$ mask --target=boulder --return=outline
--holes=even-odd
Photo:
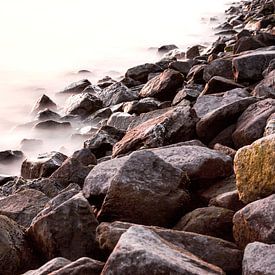
[[[258,97],[262,97],[271,98],[275,99],[275,80],[274,82],[275,76],[275,69],[269,73],[254,89],[252,92],[253,95]]]
[[[275,156],[274,154],[275,150],[275,134],[263,138],[256,141],[250,146],[246,146],[237,151],[234,161],[234,168],[236,176],[236,183],[240,198],[244,203],[248,203],[267,196],[275,192],[275,172],[274,168]]]
[[[31,158],[24,160],[21,167],[21,176],[27,179],[33,179],[43,177],[49,177],[53,172],[59,168],[66,159],[68,157],[63,154],[59,152],[50,152],[52,153],[41,154],[36,158],[33,159]]]
[[[85,166],[94,165],[98,164],[97,163],[97,160],[95,156],[91,151],[92,150],[85,148],[81,148],[83,149],[78,150],[73,153],[71,157],[78,160],[81,163]]]
[[[129,102],[124,104],[123,108],[124,112],[131,114],[136,114],[138,115],[142,113],[146,113],[158,109],[160,104],[161,104],[159,101],[153,98],[143,98],[142,100]]]
[[[155,274],[225,274],[222,270],[216,266],[209,264],[186,250],[176,246],[166,241],[152,231],[141,226],[133,226],[123,234],[113,252],[108,259],[102,272],[102,275],[115,273],[118,274],[149,274],[153,269]]]
[[[154,97],[158,99],[163,101],[167,100],[171,100],[175,95],[177,91],[177,89],[181,87],[183,83],[184,79],[181,73],[177,71],[170,69],[168,69],[164,71],[164,72],[157,76],[147,82],[141,90],[139,94],[140,97]]]
[[[180,72],[181,73],[185,76],[187,76],[187,75],[194,64],[197,62],[191,59],[190,60],[182,61],[174,61],[169,64],[169,68]]]
[[[179,49],[178,48],[176,45],[172,44],[168,45],[163,45],[158,48],[158,52],[163,54],[175,49]]]
[[[115,175],[111,182],[97,219],[101,221],[111,221],[118,220],[132,222],[141,224],[166,226],[176,221],[180,214],[187,206],[189,202],[189,195],[186,189],[188,186],[189,180],[185,173],[181,170],[164,161],[151,152],[143,151],[139,152],[134,152],[121,166]]]
[[[247,205],[236,213],[233,218],[233,232],[234,238],[239,247],[244,248],[250,243],[256,241],[272,244],[275,242],[275,226],[274,222],[275,214],[275,194],[263,199],[255,201]]]
[[[43,94],[37,101],[36,103],[32,109],[31,114],[34,115],[38,114],[38,112],[43,110],[48,109],[54,111],[57,109],[57,106],[47,95]]]
[[[231,148],[235,148],[234,141],[233,143],[232,135],[236,128],[236,126],[234,123],[223,130],[219,133],[218,133],[216,137],[215,137],[210,141],[209,146],[211,148],[213,148],[217,143]]]
[[[196,46],[193,46],[188,49],[187,48],[186,54],[186,58],[189,59],[194,59],[196,57],[200,56],[200,47],[198,45],[194,45]]]
[[[28,227],[31,223],[33,218],[43,209],[45,205],[49,200],[49,198],[45,196],[42,192],[35,190],[28,190],[22,191],[4,198],[0,199],[0,215],[4,215],[15,221],[20,225],[24,227]]]
[[[275,266],[274,262],[275,256],[275,244],[271,245],[266,244],[259,242],[254,242],[247,245],[244,252],[244,255],[242,267],[242,274],[245,275],[251,275],[255,274],[270,275],[275,274]]]
[[[37,113],[36,119],[40,121],[55,120],[59,120],[61,118],[59,114],[47,108],[42,110]]]
[[[215,145],[214,143],[213,149],[220,152],[230,156],[232,159],[233,160],[236,154],[236,150],[233,149],[229,147],[222,145],[218,143],[216,143]]]
[[[98,80],[97,85],[99,88],[103,89],[117,82],[111,78],[112,77],[106,76],[102,78],[103,79]]]
[[[73,83],[66,87],[61,91],[60,90],[59,94],[78,94],[84,91],[85,89],[86,88],[91,85],[91,82],[89,80],[85,79],[78,81]]]
[[[180,219],[174,228],[176,230],[191,232],[193,232],[201,234],[215,237],[231,241],[233,240],[232,231],[233,224],[232,219],[235,213],[231,210],[219,207],[209,206],[210,207],[198,208],[188,213]]]
[[[193,89],[188,88],[184,88],[179,91],[178,92],[174,98],[172,104],[172,106],[179,104],[182,100],[187,100],[194,101],[199,96],[200,92],[200,91]]]
[[[37,123],[34,127],[35,130],[40,130],[53,131],[57,130],[62,131],[67,131],[71,130],[71,123],[69,122],[59,122],[52,120],[47,120],[45,121],[44,121]]]
[[[6,150],[4,151],[0,151],[0,164],[10,164],[16,162],[22,161],[24,157],[24,155],[22,151],[15,150],[17,151],[10,150]]]
[[[270,135],[275,134],[275,113],[274,113],[268,118],[265,128],[264,136],[266,136]]]
[[[42,211],[34,218],[30,227],[28,228],[27,233],[40,253],[41,253],[49,260],[55,257],[63,257],[70,260],[75,260],[84,256],[93,256],[96,252],[97,246],[95,240],[95,231],[98,223],[93,213],[93,209],[81,193],[75,195],[75,192],[67,191],[68,192],[62,193],[50,201],[43,211]]]
[[[126,131],[131,123],[135,120],[136,120],[136,116],[123,112],[114,112],[110,117],[107,122],[107,125],[115,128],[121,131]]]
[[[113,152],[113,157],[123,154],[142,148],[146,148],[159,147],[164,145],[182,141],[190,140],[194,137],[196,118],[192,113],[189,106],[178,106],[155,118],[149,120],[143,123],[132,129],[128,130],[123,138],[118,142],[114,145]]]

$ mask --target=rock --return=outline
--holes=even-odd
[[[107,122],[107,125],[115,128],[118,130],[122,131],[126,131],[131,123],[136,120],[136,117],[127,113],[121,112],[114,112],[110,117]]]
[[[139,65],[131,68],[127,70],[125,76],[137,81],[139,81],[142,83],[146,83],[148,80],[148,75],[151,73],[157,73],[162,71],[161,67],[155,64],[148,63],[144,63],[146,64]]]
[[[237,151],[229,147],[222,145],[218,143],[216,143],[213,147],[213,149],[220,152],[230,156],[232,159],[233,160],[235,156],[236,152]]]
[[[219,207],[209,206],[210,207],[198,208],[188,213],[180,219],[174,228],[176,230],[191,232],[199,233],[200,234],[207,235],[231,241],[233,240],[232,231],[232,225],[233,227],[232,219],[235,213],[231,210]]]
[[[238,88],[243,88],[245,87],[241,85],[236,83],[233,81],[223,77],[217,76],[213,76],[206,85],[205,88],[201,94],[202,95],[210,94],[221,93]]]
[[[53,172],[59,168],[66,159],[68,157],[63,154],[59,152],[50,152],[52,153],[40,154],[37,158],[33,159],[27,159],[22,163],[21,170],[21,176],[25,178],[26,179],[33,179],[43,177],[49,177]]]
[[[275,70],[273,70],[256,86],[252,92],[253,95],[258,97],[262,97],[271,98],[275,99],[275,80],[274,82],[275,76]]]
[[[91,85],[91,82],[89,80],[85,79],[78,81],[73,83],[66,87],[61,91],[60,90],[59,94],[78,94],[84,91],[85,89],[86,88]]]
[[[188,59],[192,59],[198,56],[200,56],[200,52],[199,47],[197,44],[196,46],[194,46],[190,48],[186,51],[186,58]]]
[[[200,93],[200,91],[194,89],[184,88],[177,93],[173,100],[172,105],[173,106],[178,104],[184,100],[184,99],[192,101],[196,100]]]
[[[220,58],[222,59],[218,59],[214,60],[204,68],[203,75],[203,79],[207,82],[212,78],[216,76],[218,76],[229,79],[233,79],[232,64],[232,60],[230,59],[226,59]]]
[[[163,54],[175,49],[179,49],[178,48],[176,45],[171,44],[169,45],[164,45],[158,48],[158,52]]]
[[[257,51],[247,52],[236,57],[232,60],[233,67],[234,77],[237,82],[245,82],[254,83],[262,79],[262,75],[263,71],[267,68],[270,61],[275,58],[275,50],[268,50],[268,48],[264,48],[262,49]]]
[[[211,55],[212,54],[219,54],[220,52],[224,52],[224,50],[226,46],[226,44],[221,39],[217,39],[219,40],[215,41],[207,52],[207,54]]]
[[[71,263],[70,263],[63,267],[51,273],[51,275],[96,275],[100,275],[103,268],[104,267],[104,263],[90,258],[84,257],[83,257],[79,259]]]
[[[275,71],[275,59],[272,59],[269,64],[267,68],[266,69],[265,71],[264,69],[263,76],[266,77],[267,77],[269,73],[271,73],[274,69]]]
[[[102,91],[99,95],[99,96],[103,103],[106,107],[124,102],[135,100],[138,98],[137,94],[128,88],[123,84],[119,82],[118,82],[114,84],[113,84],[102,90]]]
[[[81,163],[86,166],[91,165],[95,165],[97,164],[97,160],[95,156],[91,151],[90,149],[83,148],[79,150],[78,150],[73,153],[72,158],[76,159]]]
[[[33,264],[33,260],[34,258],[26,240],[22,228],[15,222],[5,216],[0,216],[0,260],[1,258],[0,267],[0,274],[10,275],[17,274],[24,272],[27,268]]]
[[[151,152],[142,151],[131,154],[118,170],[111,182],[97,219],[104,221],[108,221],[119,220],[150,225],[156,225],[165,226],[174,222],[180,213],[189,202],[189,196],[186,190],[189,181],[185,173],[181,170],[164,161]]]
[[[244,254],[242,272],[243,275],[250,275],[255,274],[270,275],[275,274],[275,267],[274,263],[275,255],[275,245],[270,245],[258,242],[255,242],[248,244],[245,249]]]
[[[182,74],[177,71],[170,69],[168,69],[164,71],[164,72],[147,82],[141,90],[139,94],[140,97],[154,97],[158,99],[163,101],[172,99],[175,96],[177,89],[181,87],[183,83],[184,79],[182,75]]]
[[[52,274],[52,272],[53,272],[71,263],[72,262],[62,257],[58,257],[51,260],[39,268],[35,270],[30,270],[23,274],[21,275],[43,275]]]
[[[18,162],[23,160],[24,155],[22,151],[15,150],[17,151],[9,150],[5,150],[7,151],[0,151],[0,164],[10,164],[14,162]]]
[[[148,112],[153,111],[157,109],[161,103],[157,100],[153,98],[143,98],[142,100],[129,102],[124,104],[123,108],[124,112],[131,114],[135,114],[139,115],[139,114]]]
[[[47,121],[43,121],[38,123],[33,127],[37,130],[43,130],[52,131],[56,130],[65,131],[71,130],[72,127],[71,126],[70,122],[59,122],[52,120],[45,120]]]
[[[275,113],[274,113],[268,118],[265,129],[264,136],[266,136],[270,135],[275,134]]]
[[[192,66],[196,64],[196,61],[195,61],[191,59],[190,60],[182,61],[174,61],[169,64],[169,68],[180,72],[181,73],[185,76],[187,76],[189,72],[192,67]]]
[[[57,181],[60,184],[65,188],[66,187],[71,183],[75,183],[79,185],[79,186],[83,186],[84,181],[86,177],[89,173],[91,171],[92,167],[88,167],[83,165],[81,162],[74,158],[68,158],[57,170],[53,172],[49,179]]]
[[[84,148],[86,148],[90,149],[93,154],[98,158],[104,157],[107,154],[111,154],[113,147],[118,141],[122,139],[125,133],[126,132],[117,129],[111,126],[103,126],[89,139],[84,142]]]
[[[97,85],[99,87],[102,89],[103,89],[117,82],[111,78],[112,77],[106,76],[102,78],[103,79],[98,80]]]
[[[252,145],[241,148],[237,153],[234,160],[234,168],[236,176],[236,183],[240,198],[244,203],[248,203],[267,196],[275,192],[275,176],[274,165],[275,157],[274,153],[275,149],[275,135],[270,135],[254,142]]]
[[[123,138],[113,146],[113,157],[123,154],[142,148],[148,148],[159,147],[167,144],[176,142],[189,140],[194,137],[194,130],[196,121],[196,117],[191,113],[189,106],[178,106],[155,118],[149,120],[139,125],[132,129],[128,130]]]
[[[163,55],[163,57],[160,61],[160,62],[155,63],[159,65],[161,65],[158,63],[162,63],[165,62],[169,60],[170,62],[175,61],[178,59],[185,59],[185,52],[179,49],[175,49],[173,50],[172,50]],[[162,65],[161,67],[167,67],[163,65]],[[169,65],[168,63],[167,65]]]
[[[0,174],[0,186],[1,186],[5,184],[10,181],[12,181],[16,179],[16,176],[13,176]]]
[[[72,261],[84,256],[93,256],[96,252],[95,231],[98,223],[94,216],[93,211],[87,200],[80,193],[75,195],[69,191],[61,194],[50,201],[45,209],[38,214],[33,220],[32,223],[27,232],[37,249],[49,260],[55,257],[63,257]]]
[[[121,83],[127,87],[130,88],[140,87],[138,86],[143,85],[143,83],[139,81],[137,81],[129,77],[125,77],[119,82]]]
[[[57,109],[57,106],[47,95],[43,94],[38,100],[34,106],[31,112],[32,115],[36,115],[39,111],[41,111],[45,109],[48,109],[54,111]]]
[[[275,227],[274,223],[275,213],[275,194],[263,199],[255,201],[247,205],[236,213],[233,218],[233,232],[234,238],[236,242],[239,247],[244,248],[248,244],[255,241],[258,241],[266,243],[271,244],[275,242]]]
[[[207,65],[203,64],[200,64],[193,66],[186,77],[188,81],[189,79],[189,83],[204,84],[205,84],[205,80],[203,79],[204,69],[205,69]]]
[[[41,121],[54,120],[59,120],[61,118],[60,115],[53,111],[49,109],[45,109],[40,111],[37,113],[37,120]]]
[[[271,114],[275,112],[275,99],[266,99],[258,102],[249,106],[243,113],[239,118],[234,132],[232,135],[233,140],[236,147],[239,148],[250,144],[263,136],[267,120]]]
[[[2,199],[0,199],[0,215],[4,215],[14,220],[20,225],[24,227],[28,227],[31,223],[33,218],[43,209],[45,205],[49,200],[42,192],[34,190],[25,190],[12,195]]]
[[[176,246],[166,241],[156,234],[148,229],[138,226],[133,226],[123,234],[113,252],[108,259],[102,272],[102,274],[111,274],[114,272],[117,274],[149,274],[153,269],[155,274],[225,274],[222,270],[216,266],[209,264],[182,248]]]
[[[79,94],[70,96],[65,104],[67,105],[65,113],[68,115],[77,115],[81,117],[81,118],[85,118],[89,116],[89,115],[102,108],[102,101],[94,95],[93,95],[89,93],[83,93]]]
[[[233,143],[232,135],[236,128],[236,126],[234,123],[223,130],[213,139],[211,141],[209,144],[209,147],[212,148],[218,143],[219,144],[226,146],[230,148],[235,148],[234,141]]]

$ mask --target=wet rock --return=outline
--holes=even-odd
[[[275,59],[272,59],[269,64],[267,68],[266,69],[265,71],[264,69],[263,75],[264,77],[268,76],[269,72],[270,74],[274,69],[275,71]]]
[[[84,91],[84,89],[88,87],[92,83],[89,80],[85,79],[78,81],[73,83],[66,87],[61,91],[58,93],[63,94],[78,94]]]
[[[93,211],[87,200],[80,193],[75,195],[68,192],[67,193],[63,193],[51,200],[48,204],[46,208],[42,211],[33,219],[32,223],[27,232],[37,249],[49,260],[55,257],[63,257],[70,260],[75,260],[84,256],[93,256],[96,252],[95,231],[98,223],[94,216]]]
[[[59,120],[61,118],[60,115],[53,111],[49,109],[45,109],[40,111],[39,111],[37,115],[37,120],[41,121],[52,120]]]
[[[181,87],[183,83],[184,79],[182,75],[182,74],[177,71],[170,69],[168,69],[164,71],[164,72],[147,82],[141,90],[139,94],[140,97],[154,97],[161,100],[169,100],[173,98],[175,96],[177,89]]]
[[[179,104],[183,99],[193,101],[199,96],[200,92],[200,91],[195,89],[183,88],[177,93],[173,100],[172,105],[173,106]]]
[[[271,98],[275,99],[275,80],[274,82],[275,76],[275,70],[273,70],[256,86],[252,92],[253,95],[258,97],[262,97]]]
[[[113,84],[102,90],[102,91],[99,95],[100,98],[105,106],[107,107],[111,105],[115,105],[124,102],[135,100],[138,98],[137,94],[128,88],[123,84],[119,82],[116,82],[118,83]]]
[[[69,122],[59,122],[52,120],[45,120],[47,121],[43,121],[38,123],[33,127],[37,130],[45,130],[49,131],[58,130],[71,130],[71,123]]]
[[[10,181],[13,181],[16,177],[17,176],[13,176],[0,174],[0,186],[1,186],[5,184]]]
[[[140,152],[134,152],[121,166],[112,180],[109,187],[98,217],[102,221],[108,221],[119,220],[144,224],[165,226],[172,223],[177,219],[179,214],[189,202],[189,196],[186,190],[189,181],[185,173],[181,170],[164,161],[151,152],[142,151]]]
[[[126,131],[131,123],[136,120],[136,117],[127,113],[121,112],[116,112],[111,115],[107,122],[107,125],[115,128],[121,131]]]
[[[77,115],[81,117],[81,118],[85,118],[89,116],[89,115],[102,108],[102,101],[94,95],[93,95],[89,93],[80,93],[82,94],[73,95],[69,98],[65,104],[66,104],[66,111],[65,111],[67,115]]]
[[[221,93],[238,88],[244,88],[244,86],[234,82],[234,81],[228,79],[223,77],[217,76],[213,76],[206,85],[205,88],[201,94],[202,95],[210,94]]]
[[[152,111],[153,111],[159,108],[160,102],[157,100],[153,98],[143,98],[142,100],[129,102],[124,104],[123,108],[124,112],[126,112],[130,114],[136,114],[138,115],[142,113],[146,113]]]
[[[59,168],[66,159],[68,157],[63,154],[58,152],[50,152],[52,153],[40,154],[37,158],[33,159],[32,158],[24,160],[21,167],[21,176],[27,179],[33,179],[43,177],[49,177],[53,172]]]
[[[130,88],[140,87],[138,86],[143,85],[143,83],[139,81],[133,79],[129,77],[125,77],[119,82],[121,83],[127,87]]]
[[[132,129],[128,130],[123,138],[118,142],[114,145],[113,152],[113,157],[134,151],[140,148],[148,148],[159,147],[167,144],[176,142],[189,140],[193,138],[194,134],[196,119],[190,111],[190,107],[186,106],[180,106],[176,107],[157,117],[149,120],[143,123]]]
[[[187,81],[188,79],[190,83],[203,84],[205,84],[205,81],[203,77],[204,71],[204,70],[206,67],[206,65],[204,64],[200,64],[192,67],[187,76]]]
[[[7,150],[5,151],[1,151],[0,154],[0,164],[10,164],[16,162],[22,161],[22,160],[24,157],[24,155],[22,151],[20,151],[16,150],[16,151],[11,150]]]
[[[275,253],[275,245],[270,245],[258,242],[255,242],[248,244],[245,249],[244,254],[242,270],[242,274],[245,275],[259,274],[268,275],[275,274],[275,267],[274,263]]]
[[[43,94],[38,100],[34,106],[31,112],[32,115],[36,115],[39,111],[41,111],[45,109],[47,109],[55,111],[57,108],[57,106],[47,95]]]
[[[103,274],[110,274],[115,271],[118,274],[131,274],[129,273],[138,274],[149,274],[153,269],[156,274],[225,274],[221,269],[211,264],[209,264],[182,248],[175,246],[164,240],[155,233],[147,229],[140,226],[133,226],[123,234],[113,252],[107,261],[102,273]]]
[[[146,64],[139,65],[131,68],[127,70],[125,76],[142,83],[146,83],[148,80],[148,75],[152,73],[157,73],[162,71],[161,67],[155,64],[149,63],[144,63]]]
[[[78,150],[73,153],[72,158],[76,159],[81,163],[86,166],[91,165],[95,165],[97,164],[97,160],[95,156],[91,151],[92,150],[84,148],[79,150]]]
[[[252,202],[237,212],[236,213],[233,218],[233,232],[234,238],[239,247],[244,248],[250,243],[256,241],[272,244],[275,240],[275,227],[274,223],[275,211],[275,196],[274,194],[266,198]]]
[[[0,215],[4,215],[14,220],[20,225],[24,227],[28,227],[31,223],[32,219],[42,210],[49,199],[45,196],[42,192],[34,190],[25,190],[12,195],[0,200]]]
[[[163,54],[175,49],[179,49],[178,48],[176,45],[171,44],[169,45],[164,45],[158,48],[158,52]]]
[[[111,126],[106,125],[106,126],[101,127],[92,137],[84,142],[84,148],[86,148],[90,149],[93,154],[98,158],[103,157],[107,154],[111,154],[113,147],[118,141],[122,139],[125,133],[126,132],[117,129]]]
[[[185,76],[187,76],[187,75],[192,67],[192,66],[196,64],[196,61],[195,61],[191,59],[190,60],[182,61],[174,61],[169,64],[169,68],[180,72],[181,73]]]
[[[237,188],[239,192],[240,198],[243,202],[247,203],[267,196],[275,192],[275,177],[274,164],[275,158],[274,154],[275,146],[275,135],[270,135],[254,142],[252,145],[241,148],[237,153],[234,160],[234,167],[237,183],[236,181]],[[249,165],[245,164],[249,163]]]
[[[186,51],[186,58],[188,59],[192,59],[198,56],[200,56],[200,52],[199,47],[197,44],[196,46],[194,46],[190,48]]]
[[[271,114],[275,112],[275,99],[266,99],[258,102],[249,106],[243,113],[239,118],[237,123],[236,128],[232,136],[234,143],[237,148],[240,148],[246,145],[250,144],[263,136],[267,120]]]
[[[106,76],[105,77],[99,80],[98,79],[97,86],[98,86],[102,89],[103,89],[117,82],[111,78],[112,77]]]

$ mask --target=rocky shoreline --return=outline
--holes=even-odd
[[[70,157],[61,152],[50,152],[34,158],[26,158],[24,154],[42,146],[43,141],[39,139],[24,139],[21,144],[22,151],[0,151],[0,164],[8,166],[21,162],[21,177],[0,175],[0,274],[51,275],[75,274],[79,275],[100,274],[275,274],[275,38],[275,2],[271,0],[251,0],[235,4],[226,11],[226,21],[217,28],[219,39],[207,50],[197,44],[183,53],[174,45],[165,45],[158,49],[163,58],[154,64],[144,64],[128,69],[121,81],[106,77],[94,85],[86,79],[72,84],[57,94],[64,99],[64,106],[58,106],[46,95],[42,96],[32,110],[33,122],[19,126],[53,137],[72,133],[72,142],[83,144]]]

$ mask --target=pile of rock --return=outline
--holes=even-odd
[[[99,81],[98,85],[93,85],[87,80],[74,83],[59,93],[69,99],[61,109],[46,96],[41,97],[31,113],[36,117],[31,127],[53,132],[74,129],[76,124],[88,130],[77,134],[83,141],[83,147],[69,157],[57,151],[24,160],[21,169],[21,177],[0,176],[0,274],[48,274],[248,274],[275,274],[275,122],[275,57],[274,0],[254,0],[236,4],[227,11],[227,21],[219,27],[219,39],[203,53],[199,46],[191,47],[184,60],[179,60],[166,53],[176,49],[174,45],[159,48],[159,53],[165,53],[165,58],[155,64],[144,64],[129,69],[120,82],[107,77]],[[15,161],[22,161],[24,154],[17,151],[0,152],[0,161],[8,165]],[[34,146],[41,146],[41,140],[24,140],[23,145],[30,150]]]

